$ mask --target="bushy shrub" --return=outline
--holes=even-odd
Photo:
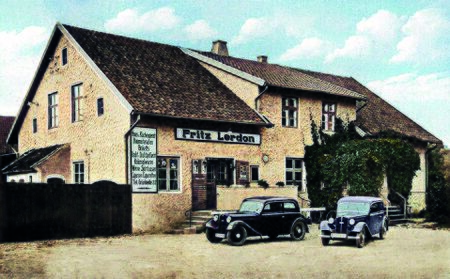
[[[258,180],[257,183],[259,186],[265,189],[267,189],[269,186],[268,182],[266,180],[260,179],[262,180]]]

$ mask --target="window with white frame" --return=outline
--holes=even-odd
[[[294,185],[299,186],[299,190],[302,191],[303,189],[302,168],[303,170],[303,159],[299,158],[286,158],[285,167],[285,173],[286,185]]]
[[[73,164],[74,182],[76,184],[84,184],[85,180],[85,168],[83,160],[78,162],[74,162]]]
[[[72,111],[72,122],[82,121],[82,98],[83,100],[82,91],[82,84],[78,84],[73,86],[72,85],[71,91]]]
[[[336,108],[336,104],[332,103],[323,103],[322,110],[322,129],[325,131],[334,131],[335,129]]]
[[[158,176],[158,188],[160,192],[169,191],[167,192],[174,191],[179,191],[180,189],[179,181],[180,159],[176,157],[163,157],[158,156],[157,160]]]
[[[56,91],[55,93],[49,94],[48,97],[48,128],[54,128],[58,126],[59,119],[58,106],[58,94]]]
[[[287,97],[283,97],[282,100],[282,126],[285,127],[297,127],[298,104],[298,100],[297,98]]]
[[[251,178],[251,182],[258,182],[256,181],[260,180],[259,177],[259,166],[257,165],[252,165],[250,166]]]

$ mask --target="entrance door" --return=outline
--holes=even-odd
[[[232,174],[233,161],[232,159],[220,158],[207,158],[206,182],[207,200],[207,205],[209,209],[215,209],[217,206],[217,186],[219,185],[228,186],[233,184],[233,172]]]

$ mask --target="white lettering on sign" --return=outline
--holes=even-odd
[[[156,166],[157,148],[157,134],[156,129],[135,127],[131,132],[130,157],[130,179],[133,191],[134,192],[146,192],[157,193],[157,171]]]
[[[206,130],[202,130],[182,128],[176,128],[176,139],[181,140],[209,141],[216,142],[221,142],[243,144],[248,144],[259,145],[261,142],[261,136],[258,134],[252,134],[232,132],[218,131]]]

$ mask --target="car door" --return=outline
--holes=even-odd
[[[283,229],[283,218],[284,220],[283,206],[282,202],[269,202],[265,204],[261,215],[263,223],[264,224],[262,230],[263,234],[280,234]]]
[[[371,234],[373,235],[378,233],[382,224],[384,213],[383,206],[381,202],[376,202],[371,204],[369,218],[369,223],[371,224],[368,224]]]
[[[286,233],[290,233],[291,228],[294,221],[299,217],[300,213],[298,206],[296,206],[294,202],[289,201],[285,201],[283,204],[284,210],[284,214],[283,223],[284,221],[283,228],[283,233],[288,234]]]

